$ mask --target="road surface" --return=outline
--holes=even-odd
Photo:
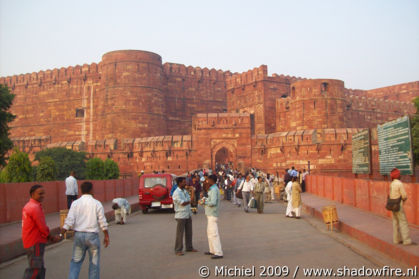
[[[304,278],[302,267],[338,268],[345,266],[352,268],[368,267],[375,268],[375,264],[311,225],[308,216],[304,215],[300,220],[286,218],[283,213],[286,209],[283,203],[266,203],[264,214],[257,214],[254,209],[248,213],[226,201],[223,201],[219,221],[219,228],[224,255],[224,259],[212,260],[202,253],[209,250],[206,234],[206,218],[201,207],[198,214],[193,216],[193,244],[199,253],[187,253],[183,256],[175,256],[174,252],[175,230],[176,224],[173,213],[153,211],[147,214],[137,213],[130,216],[126,225],[122,226],[111,223],[110,230],[111,243],[109,247],[101,249],[101,279],[128,278],[200,278],[198,271],[201,266],[208,266],[211,278],[223,278],[222,274],[215,276],[216,266],[220,273],[232,267],[236,279],[248,267],[257,279],[263,270],[260,266],[279,266],[276,271],[278,276],[280,268],[283,276],[289,268],[289,275],[284,278],[292,278],[297,266],[300,266],[295,278]],[[67,278],[72,251],[72,240],[69,239],[48,248],[45,257],[47,278],[54,279]],[[0,266],[0,278],[21,278],[27,264],[25,256]],[[80,278],[87,278],[88,257],[86,257]]]

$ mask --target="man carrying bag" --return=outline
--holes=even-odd
[[[412,245],[412,241],[409,235],[409,229],[408,224],[405,213],[403,208],[403,204],[407,199],[407,195],[402,182],[400,180],[400,171],[396,168],[391,171],[390,175],[392,180],[390,185],[390,189],[386,207],[387,209],[392,211],[393,225],[393,240],[394,244]]]

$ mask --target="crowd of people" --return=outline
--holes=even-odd
[[[305,180],[308,173],[305,169],[301,171],[296,170],[294,166],[286,170],[282,177],[277,174],[264,173],[260,170],[255,168],[251,168],[244,172],[239,171],[228,164],[217,164],[215,170],[209,169],[200,169],[187,174],[185,187],[192,199],[191,204],[193,213],[196,213],[196,209],[201,193],[206,193],[209,186],[208,179],[209,175],[215,175],[217,179],[216,184],[223,194],[224,200],[230,201],[235,205],[242,208],[248,214],[250,205],[256,208],[258,213],[263,213],[265,202],[275,201],[275,192],[274,187],[279,187],[279,199],[289,203],[289,208],[286,213],[286,217],[300,217],[301,205],[301,198],[299,194],[305,191]],[[172,191],[172,196],[176,187]]]
[[[218,219],[220,212],[221,196],[223,191],[225,200],[228,200],[248,213],[250,208],[256,208],[260,215],[264,210],[264,203],[275,199],[274,187],[279,187],[279,199],[287,203],[285,216],[291,218],[301,218],[301,193],[305,191],[305,180],[308,173],[304,170],[299,171],[294,168],[286,169],[282,177],[263,172],[254,168],[242,173],[228,165],[218,165],[214,171],[201,169],[176,178],[176,183],[172,189],[172,196],[177,224],[176,228],[175,255],[183,256],[183,239],[185,235],[186,252],[198,252],[192,245],[192,219],[193,209],[200,205],[204,207],[207,220],[207,233],[209,249],[205,254],[214,259],[224,258],[218,227]],[[26,250],[29,265],[24,274],[24,278],[45,278],[44,255],[46,242],[57,242],[63,239],[63,235],[70,229],[75,231],[73,246],[73,251],[68,278],[74,279],[78,278],[86,253],[89,253],[89,279],[100,277],[100,247],[99,232],[103,231],[104,237],[103,243],[106,248],[110,242],[108,230],[108,225],[101,202],[93,198],[94,188],[92,183],[87,181],[81,184],[81,196],[77,199],[78,191],[77,182],[74,171],[66,180],[66,192],[69,211],[59,235],[52,235],[46,223],[41,204],[45,196],[45,192],[42,185],[34,185],[29,190],[30,200],[24,207],[22,211],[22,237],[23,245]],[[400,180],[400,172],[397,168],[391,172],[392,181],[386,208],[393,211],[394,243],[408,245],[413,244],[409,234],[409,228],[403,208],[403,204],[407,197],[403,184]],[[112,201],[117,224],[125,224],[127,215],[130,214],[130,204],[126,199],[117,198]]]

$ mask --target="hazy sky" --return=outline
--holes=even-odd
[[[344,80],[347,88],[370,89],[400,83],[419,80],[419,0],[344,0],[270,1],[257,0],[159,1],[132,1],[116,0],[86,1],[0,0],[0,76],[6,76],[100,61],[103,54],[109,51],[120,49],[136,49],[152,51],[161,55],[164,62],[173,62],[189,65],[241,72],[264,64],[268,65],[269,74],[276,73],[312,78],[335,78]]]

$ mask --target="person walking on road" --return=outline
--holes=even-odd
[[[175,251],[176,256],[183,256],[183,236],[185,233],[185,243],[187,252],[197,252],[197,250],[193,248],[192,241],[192,219],[191,202],[191,198],[188,192],[185,188],[186,184],[186,181],[184,177],[178,177],[176,180],[178,186],[173,195],[173,200],[175,212],[175,218],[177,222],[176,232]]]
[[[116,224],[120,224],[122,225],[126,223],[126,216],[131,214],[131,207],[127,199],[121,198],[116,198],[112,200],[113,206],[112,204],[112,208],[114,211]]]
[[[240,207],[242,202],[241,201],[240,202],[241,198],[237,197],[237,194],[238,188],[241,184],[243,180],[241,173],[240,175],[239,173],[237,178],[236,178],[233,190],[233,201],[232,199],[233,205],[238,205],[236,206]]]
[[[72,202],[76,200],[78,195],[78,185],[77,181],[75,177],[75,173],[76,172],[72,171],[70,172],[70,176],[65,179],[66,191],[65,193],[67,197],[67,208],[70,209]]]
[[[298,178],[297,176],[293,176],[292,181],[292,193],[291,197],[292,203],[292,209],[295,216],[295,218],[299,219],[301,215],[301,210],[302,206],[301,195],[302,190],[299,181],[298,183]]]
[[[30,199],[22,209],[22,236],[23,246],[26,252],[29,266],[25,271],[23,277],[25,279],[30,279],[35,278],[40,279],[44,279],[46,271],[44,264],[44,258],[45,246],[49,239],[51,242],[57,242],[61,239],[56,236],[51,236],[49,228],[46,224],[45,217],[41,204],[44,199],[45,191],[41,185],[33,185],[30,189]]]
[[[109,246],[110,240],[108,230],[108,224],[104,213],[104,209],[101,203],[97,200],[93,198],[93,184],[90,182],[84,182],[81,186],[82,196],[72,203],[71,207],[62,229],[61,232],[63,234],[72,227],[75,232],[73,247],[73,251],[68,279],[75,279],[79,278],[79,273],[85,257],[86,251],[89,253],[89,279],[100,279],[100,245],[99,230],[101,229],[104,234],[104,244],[105,248]]]
[[[391,171],[390,175],[392,180],[390,185],[389,198],[392,199],[400,199],[400,207],[399,211],[392,211],[393,231],[393,240],[394,244],[398,244],[411,245],[412,243],[410,236],[408,224],[404,210],[403,206],[405,201],[407,200],[407,195],[403,184],[400,180],[400,171],[396,168]]]
[[[207,216],[207,233],[209,245],[209,251],[204,253],[207,255],[211,255],[211,259],[216,259],[223,258],[223,253],[219,234],[218,227],[218,222],[220,202],[221,202],[220,196],[220,192],[217,186],[217,175],[211,175],[208,177],[208,181],[211,185],[208,191],[208,198],[202,197],[199,203],[205,207],[205,213]]]
[[[258,181],[254,187],[254,194],[256,202],[257,207],[257,211],[259,214],[263,213],[264,207],[264,194],[265,188],[267,188],[268,187],[262,176],[258,176]]]
[[[242,181],[241,185],[239,186],[238,190],[242,190],[243,202],[243,208],[246,213],[248,213],[249,209],[248,208],[248,204],[250,200],[250,194],[253,192],[254,186],[251,180],[251,175],[249,174],[247,174],[246,179]]]
[[[292,180],[291,180],[286,184],[285,191],[287,201],[286,216],[287,217],[292,218],[293,216],[292,198]]]

